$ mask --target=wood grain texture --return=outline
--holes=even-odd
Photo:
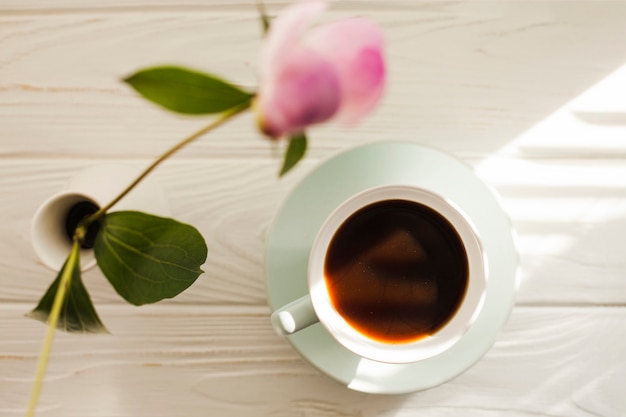
[[[626,89],[626,2],[530,1],[464,1],[360,0],[334,2],[325,20],[357,14],[377,21],[387,33],[390,74],[386,100],[373,116],[353,130],[332,124],[310,130],[311,145],[305,162],[281,181],[276,178],[282,148],[255,133],[253,115],[247,114],[181,152],[153,173],[170,203],[172,216],[197,227],[208,241],[209,253],[203,277],[178,299],[140,308],[126,306],[96,269],[83,275],[101,317],[113,335],[92,337],[58,334],[38,416],[90,417],[185,416],[311,416],[624,417],[626,373],[626,267],[623,254],[626,241],[626,95],[617,93]],[[467,372],[439,387],[410,395],[378,396],[350,391],[312,368],[270,329],[263,273],[264,238],[277,208],[293,187],[320,162],[339,151],[372,141],[407,140],[447,150],[473,166],[481,177],[496,189],[517,230],[521,260],[521,285],[513,315],[487,355]],[[0,351],[0,416],[23,416],[45,327],[25,317],[53,278],[31,249],[29,225],[36,208],[81,169],[107,162],[146,166],[152,158],[206,123],[207,119],[174,116],[139,99],[119,79],[140,68],[161,63],[178,63],[216,73],[252,90],[256,87],[260,27],[254,2],[215,0],[110,0],[1,0],[0,5]],[[266,2],[272,16],[289,1]]]
[[[127,306],[103,308],[102,314],[114,335],[89,337],[58,335],[40,409],[42,416],[124,415],[131,416],[201,415],[230,416],[344,416],[413,415],[417,412],[437,416],[469,415],[474,416],[591,416],[597,407],[620,407],[620,398],[611,398],[609,391],[592,390],[600,383],[617,387],[626,382],[626,368],[607,364],[624,365],[625,339],[618,336],[626,330],[626,310],[622,308],[517,308],[491,351],[471,369],[447,384],[418,394],[395,396],[377,396],[354,392],[319,374],[292,351],[285,340],[275,335],[269,325],[266,308],[232,308],[156,306],[138,309]],[[5,417],[21,415],[44,327],[35,322],[21,323],[14,319],[21,315],[21,305],[11,305],[0,310],[4,337],[0,342],[0,410]],[[616,411],[606,416],[623,415]]]
[[[483,179],[494,186],[502,198],[503,207],[510,214],[517,232],[522,268],[522,283],[517,300],[523,304],[626,304],[626,286],[622,248],[626,246],[626,167],[620,160],[526,160],[507,157],[493,157],[482,160],[469,160]],[[273,217],[282,201],[304,175],[315,167],[317,161],[311,158],[284,179],[277,179],[278,161],[269,158],[265,161],[230,159],[172,160],[155,172],[154,179],[163,188],[171,207],[172,216],[198,228],[208,242],[209,254],[204,273],[191,289],[176,299],[173,303],[212,304],[265,304],[264,268],[265,237]],[[4,288],[0,300],[10,302],[36,302],[55,275],[40,264],[32,248],[30,229],[32,214],[45,199],[62,189],[69,177],[94,164],[93,160],[22,161],[0,165],[0,191],[3,196],[0,218],[6,219],[0,226],[0,285]],[[99,271],[95,269],[85,273],[85,282],[97,303],[123,303]],[[139,167],[148,162],[135,160],[124,163]]]
[[[411,138],[456,152],[482,154],[496,150],[513,139],[623,64],[626,4],[622,2],[591,3],[587,2],[474,2],[394,3],[398,9],[373,2],[339,2],[329,14],[329,18],[358,14],[374,19],[388,32],[390,81],[384,106],[358,129],[343,129],[335,125],[313,131],[316,145],[312,150],[319,157],[337,149],[375,140]],[[257,54],[260,36],[255,5],[238,3],[224,8],[205,2],[206,8],[194,9],[91,9],[86,2],[78,12],[64,12],[64,7],[78,7],[81,2],[4,3],[5,7],[19,4],[61,8],[52,15],[46,11],[24,14],[8,11],[0,15],[0,133],[3,140],[0,155],[51,157],[83,156],[141,157],[164,148],[206,122],[169,115],[138,98],[118,80],[141,67],[165,63],[177,63],[217,73],[251,89],[257,85]],[[266,147],[247,117],[227,127],[212,139],[203,141],[183,155],[218,157],[241,156],[267,157]],[[623,142],[614,146],[624,152]]]

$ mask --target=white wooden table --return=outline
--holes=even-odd
[[[276,177],[279,161],[274,150],[254,129],[252,117],[247,115],[182,152],[155,172],[154,177],[165,189],[174,218],[196,225],[208,241],[209,255],[203,277],[178,299],[138,309],[124,304],[96,269],[83,276],[110,336],[57,335],[38,415],[74,417],[107,416],[499,416],[626,416],[626,53],[626,2],[434,2],[365,0],[337,2],[326,18],[360,14],[379,22],[387,32],[390,73],[387,97],[375,115],[356,129],[345,130],[333,125],[310,131],[311,147],[305,162],[283,180]],[[351,391],[311,368],[269,326],[263,279],[264,234],[278,206],[296,183],[321,161],[338,151],[367,142],[406,139],[444,149],[471,163],[480,175],[498,190],[519,234],[522,282],[513,314],[488,354],[466,373],[439,387],[410,395],[380,396]],[[260,28],[254,3],[220,0],[110,0],[0,0],[0,416],[23,416],[46,327],[25,317],[54,277],[34,255],[28,232],[35,209],[79,170],[105,161],[144,166],[173,143],[206,123],[205,119],[182,118],[164,112],[141,100],[118,79],[140,68],[160,63],[178,63],[221,74],[241,84],[255,86]],[[281,9],[284,1],[268,2],[270,15]]]

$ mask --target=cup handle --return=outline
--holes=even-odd
[[[275,330],[279,335],[284,336],[290,335],[318,322],[318,318],[315,313],[310,296],[306,295],[293,301],[272,313],[271,318],[271,322]]]

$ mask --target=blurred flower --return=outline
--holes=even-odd
[[[327,7],[324,1],[303,1],[289,7],[273,21],[262,46],[260,68],[261,84],[255,103],[255,107],[261,131],[267,135],[275,138],[300,132],[310,125],[326,121],[332,118],[347,125],[355,124],[375,108],[383,94],[385,83],[385,64],[383,54],[384,42],[382,32],[374,23],[361,18],[351,18],[319,26],[305,33],[312,22]]]

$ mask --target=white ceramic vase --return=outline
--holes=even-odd
[[[124,190],[140,173],[143,168],[120,164],[100,164],[81,171],[71,178],[63,189],[49,198],[37,209],[31,224],[31,237],[34,250],[43,264],[54,271],[60,270],[68,256],[72,245],[71,234],[66,225],[71,211],[91,206],[92,211],[107,204]],[[131,210],[140,211],[159,216],[170,217],[169,206],[163,190],[151,177],[147,177],[109,211]],[[96,265],[93,249],[85,248],[81,250],[81,270],[87,270]]]

